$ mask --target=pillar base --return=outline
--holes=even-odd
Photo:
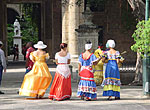
[[[78,78],[78,72],[77,74],[78,68],[78,55],[71,55],[71,62],[70,66],[72,74],[72,80],[73,82],[77,82]]]

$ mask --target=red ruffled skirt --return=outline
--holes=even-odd
[[[59,101],[66,99],[69,99],[70,98],[72,93],[71,84],[71,75],[70,75],[66,78],[60,74],[59,73],[55,73],[55,75],[52,85],[50,89],[49,97],[51,100],[55,99]]]

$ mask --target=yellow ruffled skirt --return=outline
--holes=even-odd
[[[44,62],[35,62],[35,63],[31,71],[24,76],[24,78],[23,82],[19,91],[19,95],[27,96],[36,97],[37,95],[44,96],[45,93],[47,88],[49,87],[50,83],[51,83],[52,77],[49,71],[47,64]]]
[[[94,80],[96,84],[97,85],[101,85],[103,81],[103,64],[101,60],[97,65],[93,66],[94,70],[95,70],[94,75]]]

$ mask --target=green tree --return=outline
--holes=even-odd
[[[136,52],[140,52],[141,57],[144,57],[144,54],[148,54],[146,55],[150,56],[150,19],[147,21],[145,21],[143,20],[138,23],[136,27],[137,28],[132,36],[134,38],[135,44],[134,43],[131,47],[132,50]]]
[[[147,21],[145,21],[143,20],[138,23],[136,27],[137,28],[132,36],[133,37],[135,42],[131,47],[131,49],[135,52],[137,52],[137,56],[136,71],[136,75],[134,80],[133,83],[137,83],[142,82],[142,58],[144,58],[144,54],[148,54],[146,55],[150,56],[150,19]]]
[[[22,31],[21,36],[22,34],[22,40],[23,44],[25,44],[30,41],[33,41],[31,42],[36,43],[38,40],[38,28],[34,22],[33,24],[31,17],[29,16],[25,16],[24,19],[25,22],[21,22],[21,26],[22,28],[21,33]]]
[[[14,29],[12,24],[7,24],[7,30],[8,44],[8,55],[12,54],[12,49],[11,51],[13,44],[13,39],[14,33]]]

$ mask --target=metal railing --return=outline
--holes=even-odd
[[[119,69],[121,73],[122,70],[123,72],[128,71],[135,71],[136,69],[136,62],[132,61],[130,61],[122,63],[122,65]]]

